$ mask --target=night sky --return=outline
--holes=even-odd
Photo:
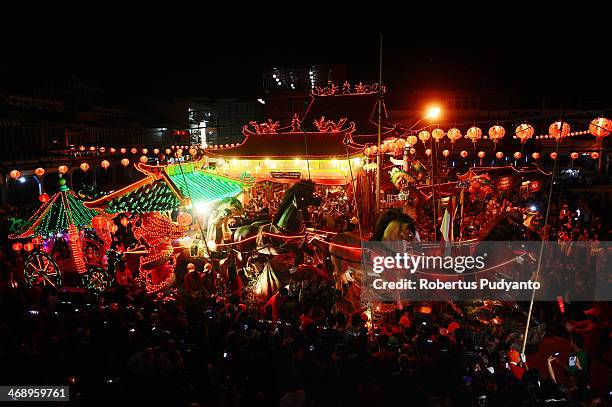
[[[600,19],[607,15],[600,10],[565,9],[558,5],[548,10],[532,10],[533,5],[507,2],[504,9],[490,10],[480,6],[469,10],[461,5],[425,9],[400,7],[394,2],[353,2],[345,4],[301,1],[264,4],[227,2],[228,6],[207,2],[174,10],[165,2],[162,7],[149,2],[145,8],[133,9],[103,3],[78,10],[37,9],[37,13],[18,11],[2,25],[3,50],[0,56],[0,73],[25,78],[62,78],[73,74],[98,83],[117,93],[156,96],[242,96],[255,94],[260,88],[259,76],[263,68],[275,66],[326,63],[347,64],[350,80],[374,81],[377,77],[379,31],[384,33],[384,80],[391,89],[406,90],[426,88],[475,89],[516,89],[531,94],[598,96],[609,99],[610,86],[608,58],[610,48],[608,22]]]

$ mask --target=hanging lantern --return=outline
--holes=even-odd
[[[44,204],[44,203],[48,202],[50,198],[48,194],[47,193],[43,193],[39,195],[38,199],[40,202]]]
[[[99,150],[100,153],[104,153],[106,151],[105,147],[100,147]]]
[[[381,154],[386,153],[388,150],[388,145],[384,143],[378,147],[378,152],[379,150]]]
[[[431,156],[432,152],[432,150],[428,148],[428,149],[425,150],[425,154],[428,156]]]
[[[607,137],[612,131],[612,120],[602,117],[594,119],[589,126],[589,131],[593,136],[598,137]]]
[[[464,158],[466,158],[468,156],[468,152],[464,150],[463,149],[460,153],[460,156]]]
[[[398,138],[395,143],[397,147],[403,149],[406,145],[406,140],[402,138]]]
[[[144,164],[146,164],[148,161],[148,157],[143,155],[143,156],[140,157],[139,161]]]
[[[437,128],[433,130],[431,135],[433,139],[437,142],[439,142],[444,138],[445,134],[444,130],[439,128]],[[457,131],[459,130],[455,129],[453,129]],[[450,129],[449,132],[450,134]]]
[[[590,154],[591,158],[595,160],[599,158],[599,156],[600,156],[598,152],[593,152]]]
[[[488,134],[491,140],[495,143],[496,143],[503,138],[505,134],[505,130],[502,126],[496,125],[494,126],[493,126],[489,129]]]
[[[482,160],[485,156],[485,152],[483,151],[479,151],[477,155],[478,155],[478,157]]]
[[[144,155],[148,154],[148,150],[147,148],[143,148],[142,150],[142,154],[144,154]]]
[[[496,158],[501,160],[504,156],[504,153],[500,151],[499,150],[496,154]]]
[[[182,226],[189,226],[192,222],[192,216],[188,213],[180,213],[177,217],[177,223]]]
[[[371,149],[371,154],[373,155],[377,155],[378,153],[378,147],[376,146],[372,146],[370,147]]]
[[[157,155],[159,154],[160,150],[156,148],[153,150],[153,152],[156,156]]]
[[[93,228],[96,229],[102,229],[106,227],[108,223],[107,224],[107,219],[100,215],[95,215],[92,219],[91,223]]]
[[[89,164],[85,162],[80,164],[80,169],[85,172],[89,169]]]
[[[14,251],[20,251],[23,247],[22,243],[18,242],[14,243],[13,242],[12,246],[11,246]]]
[[[118,227],[117,225],[113,223],[110,227],[109,229],[112,234],[116,233],[118,231]]]
[[[180,157],[181,154],[182,156],[183,150],[182,148],[178,148],[176,151],[177,155],[178,153]]]
[[[442,151],[442,153],[444,157],[448,157],[450,154],[449,150],[446,149]]]
[[[409,146],[413,146],[417,144],[418,140],[417,136],[411,135],[406,138],[406,141]]]
[[[535,132],[534,128],[530,125],[526,123],[523,123],[516,127],[515,132],[516,138],[520,139],[521,143],[525,143],[528,139],[532,138]]]
[[[576,152],[572,152],[570,155],[571,159],[574,160],[578,158],[579,156],[580,155]]]
[[[428,131],[424,130],[418,133],[418,139],[422,141],[424,145],[430,138],[430,134]]]
[[[482,138],[482,131],[479,127],[474,126],[469,129],[468,130],[466,134],[466,138],[470,139],[475,145],[477,141]]]
[[[559,155],[555,152],[551,152],[553,153],[549,153],[551,154],[549,155],[552,160],[556,160],[558,156]]]
[[[130,150],[131,154],[135,154],[139,151],[135,148],[133,148]]]
[[[171,154],[172,150],[168,148],[168,149],[165,150],[166,154],[169,155]]]
[[[58,172],[61,174],[66,174],[68,171],[69,170],[67,166],[63,165],[58,167]]]
[[[129,219],[126,217],[122,217],[124,218],[121,218],[120,222],[122,226],[127,227],[129,224]]]
[[[189,148],[189,153],[191,156],[195,156],[197,154],[197,150],[195,148],[191,148],[190,150]]]
[[[90,148],[90,152],[91,150],[92,152],[96,150],[96,147],[95,146],[91,146]]]
[[[535,160],[539,160],[540,158],[540,153],[536,152],[532,153],[532,158]]]
[[[125,148],[121,148],[120,151],[123,155],[124,154],[127,152],[127,149]]]
[[[24,251],[29,252],[31,252],[35,247],[33,243],[31,242],[27,242],[29,243],[25,243],[23,246]]]
[[[40,167],[38,168],[36,168],[34,172],[38,177],[42,177],[45,173],[45,169]]]
[[[18,170],[12,170],[10,173],[10,177],[16,180],[20,178],[21,176],[21,172]]]
[[[369,156],[371,155],[371,151],[370,147],[366,147],[364,150],[364,155]]]
[[[129,160],[127,158],[123,158],[120,162],[124,167],[127,167],[129,164]]]
[[[85,146],[79,146],[79,151],[85,151],[86,147],[85,149]]]
[[[522,153],[520,152],[515,152],[514,154],[514,158],[517,160],[521,159],[522,155]]]
[[[109,149],[109,151],[112,155],[113,154],[116,152],[116,149],[112,147]]]
[[[104,159],[101,163],[101,167],[105,169],[108,169],[110,165],[109,161],[105,160]]]
[[[555,122],[549,126],[549,135],[552,137],[557,139],[566,137],[569,135],[570,131],[570,127],[568,123],[564,122],[563,123],[559,122]]]
[[[410,154],[412,154],[412,155],[416,154],[416,150],[415,148],[411,148],[410,150]]]

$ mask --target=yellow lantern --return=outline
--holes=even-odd
[[[482,131],[479,127],[474,126],[469,129],[468,130],[466,134],[466,138],[470,139],[475,145],[477,141],[482,138]]]
[[[89,164],[85,162],[80,164],[80,169],[85,172],[89,169]]]
[[[568,123],[564,122],[563,123],[559,122],[555,122],[549,126],[549,135],[552,137],[557,139],[566,137],[569,135],[570,131],[570,127]]]
[[[144,164],[145,164],[149,161],[148,160],[147,156],[144,155],[140,157],[139,161]]]
[[[197,154],[197,150],[195,148],[191,148],[190,150],[189,148],[189,153],[191,156],[195,156]]]
[[[436,142],[439,142],[444,138],[445,134],[444,130],[439,128],[437,128],[433,130],[431,136]]]
[[[448,131],[447,136],[451,141],[451,144],[453,144],[462,137],[461,131],[459,129],[455,128],[452,128]]]
[[[521,143],[525,143],[527,140],[532,138],[535,132],[534,128],[530,125],[526,123],[523,123],[516,127],[515,132],[516,137],[519,139]]]
[[[607,137],[612,131],[612,120],[602,117],[594,119],[589,126],[589,131],[593,136],[598,137]]]
[[[171,154],[172,150],[168,148],[168,149],[165,150],[166,154],[169,155]]]
[[[428,148],[428,149],[425,150],[425,154],[428,156],[431,156],[432,152],[432,150]]]
[[[503,152],[500,151],[496,153],[496,158],[498,159],[502,159],[504,156]]]
[[[412,154],[412,155],[416,154],[416,150],[415,148],[411,148],[410,150],[410,154]]]
[[[21,177],[21,174],[19,170],[12,170],[10,173],[10,177],[16,180],[17,179]]]
[[[505,130],[502,126],[496,125],[490,128],[488,132],[490,139],[495,143],[496,143],[503,138],[505,134]]]
[[[430,134],[429,131],[423,130],[418,133],[418,139],[422,141],[424,145],[430,138]]]
[[[143,148],[142,150],[142,154],[144,154],[144,155],[148,154],[148,150],[147,148]]]
[[[58,167],[58,172],[61,174],[66,174],[68,171],[69,170],[67,166],[63,165]]]
[[[482,160],[485,156],[485,152],[483,151],[479,151],[477,155],[478,155],[478,157]]]
[[[398,138],[395,143],[397,147],[403,149],[406,145],[406,140],[402,138]]]
[[[127,158],[123,158],[120,162],[124,167],[127,167],[129,164],[129,160]]]
[[[101,167],[105,169],[108,169],[110,165],[109,161],[105,160],[104,159],[101,163]]]
[[[411,146],[415,146],[418,141],[417,137],[413,135],[411,135],[406,138],[406,140],[408,145]]]

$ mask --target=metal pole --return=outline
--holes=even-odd
[[[548,224],[551,203],[556,169],[558,159],[554,159],[553,167],[551,175],[547,207],[545,216],[545,220],[543,228],[543,232],[546,233]],[[534,303],[536,290],[534,289],[532,292],[528,313],[522,346],[522,351],[523,355],[525,352],[533,307]],[[534,281],[538,281],[538,278],[540,270],[544,246],[546,239],[542,238],[537,264]],[[564,118],[563,106],[561,106],[560,125],[559,134],[556,141],[555,153],[558,154],[559,144],[562,137]]]
[[[382,110],[382,75],[383,53],[383,36],[384,35],[380,34],[379,62],[378,101],[378,120],[377,133],[378,137],[377,152],[377,159],[376,163],[377,165],[376,188],[376,213],[378,214],[380,211],[380,189],[381,167],[381,153],[379,148],[381,144],[381,132]]]

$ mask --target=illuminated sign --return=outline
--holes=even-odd
[[[301,173],[302,172],[296,171],[271,171],[269,175],[273,178],[294,179],[300,179],[302,178]]]

